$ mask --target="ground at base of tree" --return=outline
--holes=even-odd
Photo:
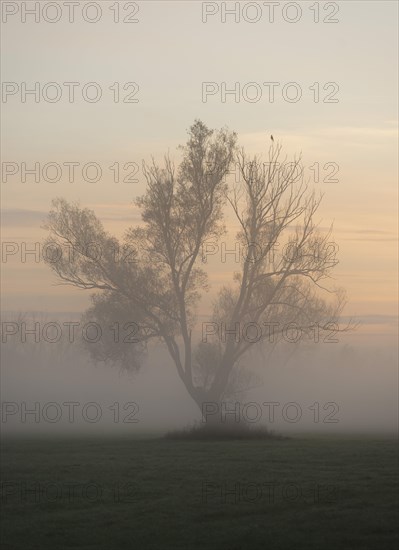
[[[174,440],[208,440],[213,441],[236,440],[256,440],[285,439],[286,437],[271,430],[264,426],[256,426],[246,423],[230,421],[228,422],[214,424],[204,423],[198,423],[179,430],[174,430],[167,433],[164,438]]]
[[[6,550],[121,550],[391,550],[397,547],[397,442],[392,439],[333,437],[292,438],[283,440],[243,441],[176,441],[164,439],[137,440],[124,438],[82,438],[50,440],[7,439],[3,442],[2,515],[2,547]]]

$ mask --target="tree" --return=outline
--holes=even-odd
[[[323,234],[313,220],[321,201],[305,184],[300,158],[290,162],[281,158],[281,146],[273,141],[268,152],[268,162],[262,164],[257,156],[250,158],[236,144],[236,134],[225,129],[215,132],[198,120],[190,128],[188,141],[182,149],[183,157],[177,171],[169,157],[165,157],[164,166],[142,164],[147,184],[146,193],[135,202],[142,212],[142,224],[128,229],[122,243],[108,234],[93,212],[61,199],[54,200],[48,219],[48,247],[68,247],[73,253],[55,260],[47,255],[47,261],[62,283],[94,291],[91,305],[84,319],[111,328],[91,350],[95,358],[138,370],[151,340],[162,340],[185,387],[202,412],[204,402],[219,402],[244,384],[249,375],[240,369],[240,358],[255,345],[264,345],[264,339],[245,338],[230,334],[220,339],[220,327],[254,329],[266,325],[270,342],[270,326],[277,342],[286,323],[294,323],[304,337],[311,337],[316,326],[326,327],[326,323],[336,323],[344,303],[342,291],[326,288],[324,284],[337,262],[334,247],[330,245],[331,229]],[[196,313],[201,295],[207,288],[204,251],[210,243],[220,240],[225,231],[222,214],[228,205],[240,226],[237,241],[243,253],[232,283],[222,288],[215,302],[211,319],[212,336],[202,340],[196,333]],[[226,177],[233,162],[237,163],[241,181],[229,188]],[[133,327],[130,345],[120,343],[119,330],[121,326]]]

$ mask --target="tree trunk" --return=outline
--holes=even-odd
[[[204,429],[208,428],[211,430],[230,431],[235,430],[239,431],[247,428],[248,424],[243,417],[241,403],[237,401],[226,401],[210,393],[200,400],[195,402],[200,410],[202,416],[201,425]]]

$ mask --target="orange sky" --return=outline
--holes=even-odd
[[[304,16],[295,24],[286,23],[277,12],[273,25],[264,18],[256,23],[222,21],[218,15],[203,23],[200,2],[140,2],[139,23],[132,25],[116,25],[104,7],[104,17],[96,24],[60,22],[52,25],[32,22],[22,23],[18,17],[9,18],[3,29],[3,81],[21,83],[78,81],[81,85],[93,81],[102,84],[104,98],[94,105],[83,101],[50,103],[28,99],[24,104],[17,93],[2,104],[3,126],[2,162],[17,163],[18,173],[2,181],[3,242],[40,242],[46,234],[39,227],[56,195],[93,208],[110,232],[121,235],[126,227],[140,218],[130,202],[145,189],[140,170],[135,183],[113,183],[110,165],[149,160],[151,153],[158,159],[169,150],[172,157],[178,158],[177,144],[184,143],[188,126],[198,117],[212,127],[228,126],[239,133],[239,140],[249,153],[264,154],[271,133],[280,141],[289,156],[302,152],[305,176],[312,177],[311,167],[318,163],[323,177],[326,163],[339,165],[338,182],[312,183],[325,194],[320,213],[322,227],[334,220],[334,237],[339,246],[339,264],[335,270],[336,284],[347,289],[349,302],[345,313],[368,317],[362,331],[391,334],[395,329],[394,317],[397,313],[397,28],[397,6],[396,2],[340,2],[339,22],[330,25],[311,21],[310,2],[301,2]],[[16,256],[2,263],[2,310],[83,311],[88,297],[80,291],[52,285],[55,279],[43,263],[21,262]],[[304,96],[296,103],[287,102],[278,93],[274,103],[268,102],[265,93],[257,103],[228,96],[224,102],[220,93],[203,100],[202,82],[226,83],[226,88],[255,81],[265,91],[264,82],[299,82]],[[71,184],[65,171],[58,183],[36,182],[29,175],[25,184],[21,180],[21,164],[49,163],[73,162],[98,162],[104,174],[98,183],[85,182],[79,177]],[[135,82],[140,83],[139,104],[112,103],[109,88],[114,82]],[[313,102],[311,87],[320,82],[322,95],[324,83],[338,82],[337,103]],[[235,265],[221,263],[216,256],[209,265],[215,285],[229,281]]]

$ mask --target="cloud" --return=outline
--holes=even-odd
[[[44,222],[47,216],[48,212],[42,211],[29,210],[19,209],[2,209],[2,226],[19,227],[35,226],[36,227],[41,226]]]
[[[139,209],[133,204],[100,204],[90,204],[88,208],[92,209],[101,221],[124,221],[137,223],[141,221],[141,217]],[[24,209],[2,209],[2,227],[39,227],[44,224],[49,211],[40,211]]]
[[[273,134],[276,141],[280,141],[288,148],[294,147],[304,152],[309,151],[318,151],[324,147],[331,147],[330,141],[333,141],[341,147],[345,147],[349,145],[367,148],[379,146],[386,146],[386,142],[393,142],[398,136],[397,126],[394,126],[394,121],[387,121],[385,126],[342,126],[318,128],[311,129],[305,128],[293,131],[288,128],[277,128],[273,129]],[[265,131],[253,133],[241,134],[240,139],[246,145],[259,151],[264,150],[266,145],[268,150],[270,144]]]
[[[398,315],[380,314],[364,314],[357,316],[342,316],[341,319],[342,322],[348,322],[352,319],[359,321],[361,325],[397,325],[399,319]]]
[[[397,241],[398,239],[396,232],[387,230],[371,229],[357,229],[348,226],[344,227],[339,227],[333,226],[332,236],[334,239],[334,235],[339,235],[339,241],[356,241],[375,242],[373,241],[382,242],[386,242]],[[319,230],[324,233],[329,231],[329,226],[318,226]]]
[[[90,204],[88,207],[93,210],[100,220],[105,222],[108,221],[122,221],[138,223],[141,221],[141,216],[140,209],[132,202],[130,203],[98,203]]]
[[[357,238],[343,237],[342,240],[349,241],[355,241],[376,242],[389,242],[394,241],[394,242],[398,241],[398,237],[388,237],[390,238],[383,237],[379,238],[367,237],[362,238],[360,237]]]

